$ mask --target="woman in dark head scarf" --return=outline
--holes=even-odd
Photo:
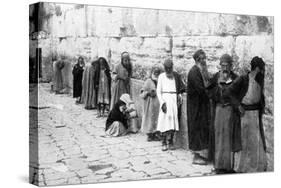
[[[112,109],[114,104],[117,102],[122,94],[126,93],[130,94],[130,78],[132,75],[132,65],[130,61],[130,57],[128,52],[123,52],[121,55],[121,63],[115,66],[112,72],[113,76],[112,89],[112,95],[110,109]]]
[[[73,98],[77,98],[76,103],[80,103],[81,102],[82,86],[82,80],[84,68],[85,65],[83,57],[80,56],[78,59],[77,63],[74,66],[72,71],[73,77]]]
[[[101,57],[98,59],[99,67],[99,77],[97,82],[98,84],[98,106],[99,114],[98,112],[98,117],[104,117],[105,108],[110,104],[111,90],[111,79],[109,66],[105,58]]]
[[[114,105],[113,109],[110,112],[108,117],[106,121],[106,125],[105,130],[107,135],[114,136],[122,136],[126,134],[127,132],[128,127],[126,113],[126,103],[123,101],[119,99]]]

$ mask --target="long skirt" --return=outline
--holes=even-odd
[[[233,163],[232,142],[233,123],[232,119],[233,109],[231,106],[226,106],[224,107],[220,105],[217,105],[216,110],[216,114],[214,126],[215,136],[215,155],[214,166],[216,169],[220,169],[229,170],[233,169]]]
[[[266,158],[266,154],[264,149],[260,131],[259,126],[259,114],[258,110],[254,110],[256,111],[246,111],[243,117],[241,117],[241,132],[242,146],[242,150],[236,153],[235,154],[234,170],[237,172],[261,172],[266,170],[267,163]]]
[[[166,103],[167,108],[167,112],[165,114],[162,110],[160,104],[159,115],[157,125],[157,130],[161,132],[165,132],[170,130],[174,130],[178,131],[179,129],[178,117],[177,100],[177,95],[175,94],[163,93],[165,94],[162,94],[163,99]]]
[[[57,67],[57,64],[60,62],[56,61],[53,64],[53,90],[58,93],[62,91],[63,87],[63,81],[62,70]]]
[[[86,65],[83,75],[82,82],[82,91],[81,102],[85,104],[85,108],[89,109],[98,107],[97,106],[97,93],[94,87],[94,82],[95,70],[91,64],[87,64],[89,65]]]
[[[157,126],[158,117],[159,113],[159,102],[157,97],[151,98],[153,97],[147,97],[144,101],[143,112],[141,128],[142,132],[147,133],[152,133],[156,132]]]
[[[123,124],[122,123],[118,121],[114,121],[106,131],[106,133],[107,135],[115,137],[120,136],[126,135],[127,131]]]

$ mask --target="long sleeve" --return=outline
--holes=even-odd
[[[200,70],[193,69],[189,72],[188,79],[188,84],[192,86],[192,90],[193,88],[196,92],[198,94],[202,96],[206,95],[206,91],[202,77],[199,71]]]
[[[156,91],[157,95],[160,105],[161,107],[164,102],[165,102],[162,97],[162,75],[160,75],[158,79],[158,82]]]
[[[177,73],[177,83],[178,81],[177,85],[178,83],[178,88],[176,89],[178,89],[177,93],[180,94],[184,93],[186,91],[185,84],[184,85],[182,78],[181,80],[181,76]]]

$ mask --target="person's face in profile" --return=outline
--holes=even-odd
[[[157,82],[159,75],[159,73],[153,72],[151,76],[152,80],[156,80]]]
[[[200,54],[198,58],[198,61],[197,61],[200,65],[202,67],[206,66],[206,60],[207,58],[205,54]]]
[[[122,60],[124,64],[124,65],[128,65],[130,61],[130,59],[129,54],[125,53],[126,54],[123,54]]]
[[[126,109],[126,105],[125,104],[120,106],[119,107],[120,112],[125,113]]]

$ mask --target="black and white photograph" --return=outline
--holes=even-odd
[[[217,12],[206,12],[192,11],[184,7],[180,10],[65,3],[47,2],[29,4],[29,183],[40,186],[50,186],[159,179],[168,179],[231,175],[251,173],[274,172],[274,16],[220,13],[219,7]]]

